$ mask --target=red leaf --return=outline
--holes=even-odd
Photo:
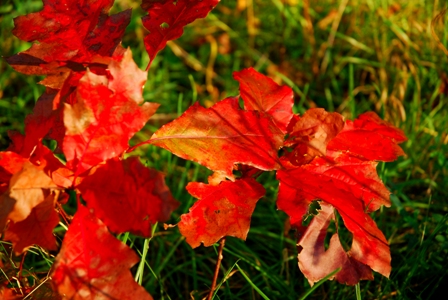
[[[305,234],[300,240],[298,244],[302,249],[299,253],[298,257],[299,263],[299,267],[308,280],[311,286],[316,282],[324,278],[331,272],[339,268],[342,269],[336,274],[328,279],[336,278],[338,282],[353,285],[359,282],[359,280],[373,280],[373,275],[369,267],[361,263],[346,253],[341,244],[337,232],[333,234],[330,240],[328,249],[326,251],[324,245],[327,229],[331,221],[335,219],[333,206],[321,201],[321,209],[311,222]]]
[[[126,28],[129,23],[131,15],[130,9],[109,17],[107,13],[113,5],[113,0],[104,0],[100,1],[90,0],[83,1],[80,5],[79,1],[55,1],[49,0],[44,2],[44,6],[42,11],[18,17],[14,20],[15,26],[13,33],[19,38],[28,42],[38,41],[31,48],[26,51],[13,56],[7,59],[8,63],[18,71],[27,74],[50,75],[54,78],[47,80],[46,84],[54,88],[60,88],[62,81],[67,76],[65,72],[71,70],[80,71],[85,71],[85,64],[94,63],[104,63],[104,59],[99,57],[111,57],[119,44]]]
[[[291,128],[288,140],[285,142],[285,146],[294,146],[294,150],[287,155],[288,159],[295,165],[300,165],[310,163],[316,156],[326,156],[327,144],[344,128],[344,123],[342,115],[335,113],[329,113],[321,108],[314,108],[309,110],[301,117],[296,120],[294,126]]]
[[[106,226],[84,207],[80,206],[66,234],[60,251],[53,266],[53,272],[51,276],[59,293],[69,299],[153,299],[146,291],[134,281],[129,269],[140,260],[138,256],[130,249],[110,234]]]
[[[187,185],[188,192],[193,196],[199,199],[190,209],[188,214],[183,214],[178,225],[181,234],[185,236],[187,241],[193,248],[197,247],[202,243],[206,246],[211,246],[225,236],[233,236],[245,240],[250,226],[250,219],[254,210],[256,203],[265,193],[264,187],[252,178],[238,179],[235,182],[225,181],[216,186],[193,182]]]
[[[235,164],[246,164],[262,170],[274,170],[280,168],[277,152],[283,142],[283,134],[269,119],[255,111],[244,111],[239,108],[237,98],[226,98],[207,110],[195,102],[182,116],[158,130],[148,142],[168,150],[185,159],[196,161],[214,171],[218,171],[233,180],[232,170]]]
[[[239,81],[240,85],[240,91],[246,110],[255,110],[267,113],[272,116],[274,122],[283,133],[286,133],[287,126],[293,115],[292,108],[294,103],[293,96],[293,91],[288,86],[280,86],[268,77],[256,71],[252,67],[238,72],[234,72],[233,76],[235,80]]]
[[[278,207],[289,215],[291,219],[291,223],[303,231],[302,224],[303,219],[307,212],[310,202],[314,200],[321,200],[334,206],[340,214],[348,230],[353,233],[353,243],[348,255],[352,258],[368,266],[372,269],[388,277],[390,273],[390,251],[385,237],[367,213],[379,208],[382,204],[389,205],[389,193],[376,174],[376,163],[357,159],[345,154],[341,154],[333,159],[329,156],[322,158],[315,158],[310,164],[277,172],[277,177],[281,183],[278,198]],[[327,269],[323,273],[328,274],[335,270]],[[307,232],[314,229],[307,228]]]
[[[27,159],[14,152],[8,151],[0,152],[0,194],[2,194],[8,190],[9,183],[11,178],[15,173],[19,172],[22,168]]]
[[[30,247],[35,244],[49,250],[56,250],[56,241],[53,235],[53,230],[59,222],[59,218],[54,208],[54,201],[55,197],[51,194],[42,202],[33,208],[31,212],[25,220],[15,223],[14,222],[10,223],[5,233],[4,239],[12,242],[16,255],[20,255]]]
[[[163,0],[159,1],[147,0],[143,0],[141,7],[149,14],[142,18],[144,27],[149,31],[144,40],[145,46],[150,58],[151,64],[159,51],[163,49],[166,45],[167,41],[173,40],[179,38],[183,33],[183,27],[197,19],[206,17],[209,12],[218,4],[219,0],[205,0],[201,1],[193,0]]]
[[[405,154],[398,144],[408,140],[401,130],[382,120],[373,112],[369,112],[359,116],[355,121],[347,121],[344,128],[328,145],[327,149],[335,151],[346,151],[352,155],[370,160],[389,161],[394,161],[400,156]]]
[[[77,103],[70,105],[66,104],[64,112],[64,123],[66,127],[66,133],[62,148],[67,160],[67,167],[75,171],[77,175],[106,160],[119,155],[128,148],[128,142],[131,137],[144,126],[147,121],[154,113],[159,105],[147,102],[140,106],[139,105],[143,100],[141,95],[142,87],[146,80],[146,72],[139,70],[132,59],[132,54],[129,49],[121,62],[113,62],[109,65],[110,77],[96,75],[88,71],[80,81],[77,92]]]
[[[0,227],[3,228],[7,220],[11,220],[15,222],[20,222],[26,219],[30,214],[33,208],[40,204],[42,202],[50,195],[52,190],[57,190],[58,188],[49,176],[47,176],[43,170],[29,162],[25,162],[22,169],[13,175],[10,181],[8,191],[0,196]]]
[[[168,188],[165,184],[163,174],[155,170],[147,168],[141,164],[140,160],[135,156],[123,161],[117,160],[110,160],[96,169],[94,173],[85,178],[78,188],[81,192],[83,197],[87,202],[88,207],[93,208],[95,214],[108,226],[110,230],[117,233],[130,232],[146,237],[151,236],[151,224],[167,221],[171,213],[179,204],[172,196]]]

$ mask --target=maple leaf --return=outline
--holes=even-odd
[[[54,195],[51,194],[46,197],[46,199],[33,208],[27,218],[22,221],[15,223],[13,222],[9,224],[4,236],[4,240],[12,242],[16,255],[20,255],[30,247],[35,244],[49,250],[56,250],[56,241],[53,235],[53,230],[59,222],[59,218],[54,208]]]
[[[229,178],[233,180],[232,170],[235,164],[246,164],[262,170],[274,170],[280,168],[277,152],[283,142],[283,134],[271,121],[268,117],[255,111],[244,111],[239,108],[237,98],[233,97],[220,101],[211,108],[205,109],[195,102],[182,116],[170,123],[165,125],[155,133],[147,143],[150,143],[168,150],[182,158],[195,161],[214,171],[220,172]]]
[[[179,204],[172,196],[168,188],[165,184],[163,174],[155,170],[145,167],[137,157],[132,157],[122,161],[116,159],[108,160],[105,165],[100,165],[93,173],[86,177],[78,187],[89,208],[93,208],[95,215],[99,218],[108,226],[110,230],[117,233],[130,232],[146,237],[151,236],[151,224],[167,221],[171,213]],[[112,178],[109,174],[114,174]]]
[[[303,116],[299,117],[294,120],[294,124],[289,131],[289,137],[285,142],[285,146],[294,147],[293,151],[287,154],[288,160],[295,165],[300,165],[308,163],[318,156],[326,156],[327,144],[343,129],[344,125],[343,116],[337,113],[329,113],[321,108],[312,108],[306,112]]]
[[[329,278],[330,280],[334,278],[339,282],[353,285],[359,282],[359,280],[373,280],[373,275],[369,267],[347,254],[342,246],[337,232],[333,234],[330,240],[327,251],[325,245],[326,232],[330,222],[335,220],[334,209],[332,205],[321,202],[320,204],[321,208],[318,214],[312,220],[304,236],[300,239],[298,245],[302,247],[298,254],[299,267],[308,280],[311,286],[316,282],[327,276],[330,272],[340,268],[340,271],[335,275]]]
[[[59,190],[58,186],[54,183],[50,177],[46,175],[44,171],[27,160],[23,165],[22,169],[11,177],[8,190],[0,196],[0,227],[3,229],[8,219],[16,223],[25,220],[30,214],[33,208],[37,206],[51,195],[53,190]]]
[[[27,159],[16,153],[11,151],[6,151],[4,152],[0,152],[0,194],[2,194],[8,190],[9,183],[11,178],[15,173],[19,172],[22,168]]]
[[[148,15],[142,18],[143,25],[149,32],[143,41],[150,58],[149,68],[157,53],[165,47],[167,42],[179,38],[183,33],[183,27],[197,19],[206,17],[209,12],[218,4],[219,0],[205,0],[201,1],[193,0],[163,0],[159,1],[149,0],[143,0],[141,6],[143,10],[148,12]]]
[[[373,112],[368,112],[359,116],[356,120],[352,121],[348,120],[345,125],[344,129],[333,139],[328,144],[327,149],[335,151],[346,151],[353,155],[370,160],[389,161],[394,161],[400,156],[405,154],[398,144],[407,140],[406,136],[404,135],[403,131],[380,119],[378,115]]]
[[[340,214],[348,230],[353,233],[353,241],[351,250],[347,253],[348,259],[354,259],[387,277],[390,273],[390,251],[385,237],[367,213],[377,209],[382,205],[390,206],[389,193],[376,174],[376,167],[377,163],[358,159],[347,154],[328,152],[325,158],[316,158],[309,164],[297,167],[290,165],[288,169],[277,171],[277,178],[280,182],[280,186],[277,203],[279,208],[287,213],[291,219],[291,224],[301,231],[312,231],[313,227],[305,229],[301,225],[308,211],[309,204],[314,200],[321,200],[334,206]],[[318,273],[326,275],[330,273],[335,269],[324,269],[320,268]],[[310,281],[316,281],[317,275],[313,275]],[[301,270],[306,274],[313,270]],[[341,272],[346,273],[343,268]]]
[[[202,243],[206,246],[211,246],[225,236],[233,236],[245,240],[250,226],[250,219],[254,210],[256,203],[265,193],[264,187],[252,178],[237,179],[235,182],[225,181],[216,186],[196,182],[192,182],[187,185],[188,192],[193,196],[199,199],[190,209],[189,213],[181,215],[181,220],[178,224],[181,234],[185,236],[187,242],[191,247],[196,248]]]
[[[140,260],[138,256],[129,248],[110,234],[106,226],[86,207],[79,205],[78,210],[66,234],[60,251],[53,266],[52,278],[56,288],[60,294],[69,299],[153,299],[141,286],[139,286],[134,280],[129,269]]]
[[[131,9],[112,16],[106,15],[113,4],[113,0],[87,0],[82,2],[70,0],[60,1],[45,0],[42,11],[15,18],[13,34],[22,40],[29,42],[38,41],[27,50],[6,59],[8,63],[18,71],[27,74],[51,75],[42,83],[53,88],[60,88],[69,70],[84,71],[87,64],[107,64],[107,60],[102,57],[112,57],[120,43],[126,27],[130,23]],[[116,54],[120,54],[119,50]]]
[[[235,80],[239,81],[240,85],[240,93],[244,103],[244,108],[247,110],[255,110],[265,112],[270,115],[278,128],[285,134],[287,126],[293,116],[292,108],[294,103],[293,96],[293,91],[288,86],[280,86],[268,77],[256,71],[252,67],[238,72],[234,72],[233,76]]]
[[[109,65],[110,77],[96,75],[89,71],[80,79],[77,91],[77,102],[73,105],[65,104],[64,117],[64,123],[66,127],[66,132],[63,142],[62,148],[67,160],[67,167],[75,171],[77,175],[106,160],[119,155],[128,148],[128,142],[131,137],[144,126],[147,121],[155,112],[159,104],[149,102],[139,105],[143,101],[142,94],[142,87],[146,80],[147,73],[140,70],[132,60],[132,54],[129,49],[120,62],[112,61]]]

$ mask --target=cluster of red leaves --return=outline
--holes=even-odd
[[[151,299],[150,295],[133,280],[130,269],[138,260],[137,255],[112,235],[127,232],[150,238],[152,223],[167,221],[172,212],[178,205],[165,184],[163,174],[144,166],[137,157],[122,158],[129,147],[129,139],[143,127],[160,105],[143,101],[142,90],[148,74],[139,69],[132,59],[132,53],[121,46],[122,37],[131,17],[131,9],[112,16],[108,14],[114,0],[53,1],[48,0],[41,11],[16,18],[13,33],[23,41],[34,42],[30,49],[7,58],[8,63],[18,71],[26,74],[48,76],[40,83],[47,87],[46,91],[39,99],[32,113],[25,119],[25,134],[11,132],[12,145],[0,155],[0,228],[3,240],[11,242],[14,253],[20,255],[35,245],[47,250],[60,250],[49,277],[56,292],[46,298],[58,299],[62,296],[71,299]],[[167,41],[180,37],[184,26],[198,18],[205,16],[219,1],[144,1],[141,5],[148,13],[143,22],[149,31],[144,41],[152,61]],[[1,286],[0,295],[10,298],[35,292],[32,286],[9,289]],[[69,189],[77,194],[78,210],[74,216],[68,216],[62,208],[69,198]],[[69,228],[60,246],[56,240],[53,230],[62,220]],[[44,139],[56,140],[57,146],[53,152],[43,144]],[[79,201],[80,197],[86,202],[86,207]],[[168,24],[166,30],[162,23]]]
[[[73,299],[148,299],[152,298],[133,280],[129,270],[138,260],[137,255],[110,233],[130,232],[145,237],[151,236],[151,224],[166,221],[178,204],[171,195],[160,172],[145,167],[137,157],[122,158],[129,149],[128,140],[142,128],[159,106],[154,103],[143,103],[142,88],[148,75],[133,63],[131,51],[121,47],[120,41],[130,18],[131,10],[108,16],[113,0],[54,1],[46,0],[42,11],[15,19],[14,35],[33,43],[30,49],[6,59],[16,70],[28,74],[48,75],[41,83],[48,88],[25,121],[25,134],[11,133],[12,145],[0,155],[0,225],[3,239],[12,243],[15,254],[20,255],[35,244],[50,251],[60,248],[52,231],[63,220],[69,228],[64,238],[50,275],[57,300],[61,296]],[[376,161],[391,161],[404,153],[397,144],[405,140],[404,134],[372,113],[364,114],[354,121],[344,121],[341,115],[314,108],[301,116],[292,114],[293,92],[287,87],[280,86],[251,68],[233,74],[239,82],[244,108],[239,107],[239,97],[226,98],[207,110],[196,103],[180,117],[157,131],[147,143],[162,147],[183,158],[195,161],[214,171],[207,184],[194,182],[186,186],[189,193],[199,199],[188,214],[182,215],[178,228],[192,247],[212,245],[224,236],[246,238],[256,203],[266,192],[254,178],[262,172],[276,170],[279,183],[278,207],[289,215],[292,224],[300,234],[299,266],[312,284],[340,267],[336,280],[349,284],[372,278],[372,269],[388,277],[390,270],[390,255],[386,239],[368,214],[389,203],[389,193],[376,174]],[[192,0],[162,1],[143,0],[142,7],[149,14],[143,18],[143,24],[149,31],[144,42],[152,62],[167,41],[180,37],[185,25],[206,15],[219,0],[197,1]],[[325,249],[324,239],[330,222],[336,221],[335,209],[353,236],[351,248],[345,252],[336,233],[331,239],[329,249]],[[68,199],[68,190],[75,191],[79,208],[73,217],[66,215],[62,206]],[[321,208],[308,227],[303,223],[310,215],[309,206],[318,199]],[[57,146],[53,152],[42,143],[44,139],[56,140]],[[16,290],[1,288],[0,294],[13,296]],[[234,176],[235,169],[241,172],[240,176]],[[23,295],[31,290],[21,289]],[[79,201],[82,196],[87,206]]]
[[[354,121],[345,121],[339,113],[329,113],[322,109],[311,109],[301,116],[292,114],[293,94],[291,88],[279,86],[270,79],[252,69],[234,72],[234,78],[240,82],[240,95],[244,104],[243,108],[239,107],[238,97],[227,98],[207,109],[195,104],[177,119],[158,130],[147,143],[162,147],[183,158],[197,162],[216,172],[209,179],[210,184],[190,183],[186,188],[193,196],[199,199],[188,214],[182,215],[178,228],[192,247],[198,247],[201,242],[206,246],[213,244],[225,236],[233,236],[245,239],[250,225],[250,218],[256,203],[264,194],[263,187],[252,178],[262,171],[277,170],[277,178],[280,183],[277,203],[279,208],[288,214],[291,224],[299,232],[299,267],[312,284],[340,268],[335,277],[340,283],[355,284],[362,279],[373,279],[372,270],[388,277],[390,273],[390,252],[386,239],[368,214],[383,205],[390,206],[389,193],[376,173],[377,161],[391,161],[404,154],[398,143],[407,140],[402,131],[383,121],[374,113],[365,113]],[[331,221],[337,222],[335,210],[339,213],[346,228],[354,235],[350,250],[345,251],[336,233],[332,236],[329,247],[325,249],[325,238],[327,229]],[[319,200],[321,210],[307,227],[303,224],[310,215],[310,203]],[[233,173],[237,169],[242,175],[236,179]]]

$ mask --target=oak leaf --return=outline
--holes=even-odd
[[[190,208],[189,213],[181,215],[181,220],[178,224],[181,234],[185,236],[187,242],[191,247],[196,248],[202,243],[206,246],[211,246],[225,236],[233,236],[245,240],[249,230],[251,217],[257,202],[265,193],[264,187],[252,178],[237,179],[235,182],[225,181],[216,186],[196,182],[192,182],[187,185],[188,192],[194,197],[200,199]]]
[[[61,295],[69,299],[124,299],[153,299],[141,286],[139,286],[134,280],[129,269],[140,260],[138,256],[129,248],[110,234],[106,226],[87,208],[80,205],[76,214],[65,236],[60,252],[56,258],[51,276],[55,287]]]
[[[144,166],[137,157],[132,157],[125,160],[111,159],[104,164],[99,166],[93,173],[86,177],[78,187],[89,208],[93,208],[95,215],[105,223],[111,231],[118,233],[128,232],[129,231],[140,236],[151,237],[151,224],[158,222],[163,222],[168,220],[172,211],[177,208],[179,204],[172,196],[164,181],[164,177],[162,173]]]

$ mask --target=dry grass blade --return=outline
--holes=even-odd
[[[431,34],[437,43],[438,47],[448,56],[448,51],[447,49],[440,40],[435,31],[436,22],[437,22],[443,18],[448,10],[448,9],[443,9],[439,14],[435,16],[431,22]]]

